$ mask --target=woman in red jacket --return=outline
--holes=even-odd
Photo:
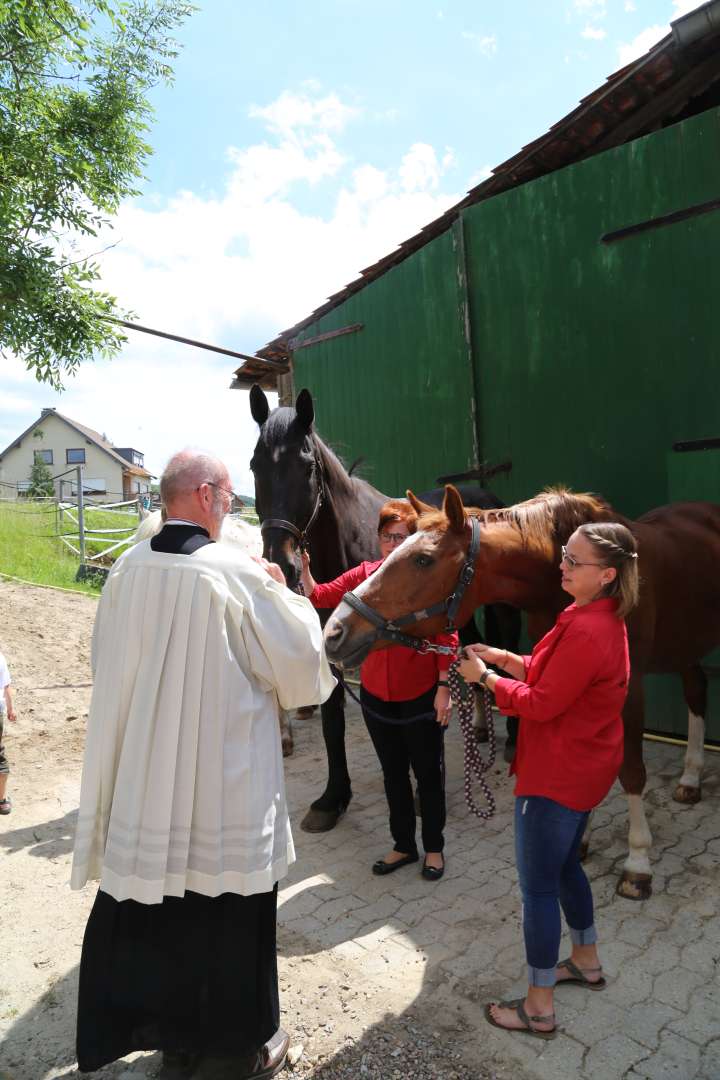
[[[424,654],[402,645],[373,651],[362,664],[360,672],[363,715],[382,768],[390,815],[390,829],[395,847],[389,854],[375,862],[372,869],[375,874],[384,875],[419,860],[415,837],[416,821],[410,774],[411,766],[417,780],[422,822],[422,838],[425,855],[421,874],[429,881],[438,881],[444,873],[444,846],[445,804],[443,742],[451,707],[446,675],[450,662],[450,656],[430,653]],[[404,500],[390,500],[380,509],[378,530],[381,559],[364,562],[328,583],[318,585],[310,574],[308,557],[303,555],[303,589],[316,608],[336,608],[346,592],[353,590],[380,566],[387,556],[416,529],[417,516],[411,505]],[[449,633],[431,639],[436,643],[457,647],[457,633]]]
[[[524,999],[487,1005],[486,1017],[494,1026],[522,1031],[547,1039],[556,1035],[553,995],[555,983],[565,981],[601,991],[606,984],[598,956],[590,886],[579,859],[580,844],[590,811],[602,801],[618,775],[623,753],[622,709],[627,692],[629,665],[625,617],[638,601],[638,576],[635,538],[622,524],[593,522],[576,529],[561,552],[562,587],[576,601],[559,614],[556,624],[527,658],[484,646],[468,646],[469,657],[459,665],[465,679],[485,684],[493,693],[501,712],[521,717],[517,751],[511,770],[516,776],[515,830],[516,856],[523,903],[523,925],[530,986]],[[561,929],[561,907],[571,932],[572,955],[558,964]],[[489,662],[509,673],[509,679],[489,671]]]

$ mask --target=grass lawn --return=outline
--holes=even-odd
[[[100,585],[74,581],[80,561],[56,535],[57,527],[55,507],[43,502],[23,501],[0,503],[0,572],[36,583],[59,586],[90,594],[99,595]],[[138,516],[134,513],[116,513],[89,508],[86,512],[86,529],[136,527]],[[60,531],[64,533],[77,533],[77,526],[65,515]],[[89,555],[109,545],[98,544],[88,537],[86,548]],[[132,534],[128,533],[117,534],[115,540]],[[67,538],[77,547],[77,539]],[[116,555],[125,549],[121,548],[112,554]]]

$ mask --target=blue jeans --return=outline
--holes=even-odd
[[[551,987],[555,985],[561,935],[560,907],[563,911],[574,944],[595,944],[597,937],[594,925],[593,904],[590,886],[579,860],[579,848],[590,812],[573,810],[545,797],[523,796],[516,798],[515,813],[516,858],[523,902],[523,927],[528,967],[528,981],[531,986]]]

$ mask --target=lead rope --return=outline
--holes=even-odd
[[[470,685],[463,679],[458,670],[459,660],[455,659],[448,670],[447,680],[453,703],[456,707],[464,740],[464,788],[466,802],[469,810],[478,817],[487,820],[494,815],[496,807],[495,799],[485,777],[495,764],[496,748],[495,727],[491,704],[491,693],[484,687],[481,694],[483,715],[486,723],[488,735],[488,757],[485,761],[480,753],[473,724],[474,714],[474,694]],[[472,790],[475,779],[481,788],[487,804],[487,809],[480,808],[475,801]]]

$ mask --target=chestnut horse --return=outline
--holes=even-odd
[[[560,547],[580,524],[596,521],[622,521],[637,538],[641,579],[640,604],[627,620],[632,671],[624,713],[625,747],[620,779],[629,803],[629,852],[617,890],[622,897],[645,900],[651,893],[650,847],[652,842],[644,811],[642,795],[646,779],[642,750],[644,715],[643,674],[674,672],[681,676],[689,714],[688,743],[682,776],[673,796],[678,802],[693,803],[700,799],[707,687],[700,660],[720,643],[720,505],[703,502],[677,503],[650,511],[636,521],[625,519],[600,497],[558,488],[501,511],[467,511],[458,492],[448,485],[442,511],[420,504],[408,493],[421,516],[417,533],[396,549],[379,570],[356,590],[364,602],[389,621],[411,611],[421,612],[451,594],[468,549],[470,532],[467,514],[479,518],[480,542],[473,580],[467,589],[457,618],[481,604],[507,601],[527,611],[530,634],[536,640],[549,629],[570,598],[560,589]],[[373,626],[342,602],[325,625],[326,653],[333,663],[355,665],[377,644]],[[419,638],[433,634],[441,628],[441,615],[404,628]]]
[[[361,478],[351,476],[314,429],[314,404],[309,390],[300,390],[294,407],[280,407],[272,411],[263,390],[257,385],[250,390],[250,409],[260,431],[250,465],[255,479],[256,510],[261,521],[265,556],[281,566],[290,589],[298,587],[301,570],[300,547],[308,545],[313,576],[320,582],[330,581],[362,561],[377,559],[377,523],[379,510],[388,497]],[[345,745],[344,692],[339,684],[327,702],[321,706],[322,726],[328,761],[328,778],[325,790],[312,804],[300,826],[308,831],[326,831],[334,827],[352,797]],[[518,611],[498,604],[490,611],[486,611],[486,632],[490,643],[516,650],[520,627]],[[502,505],[495,495],[473,484],[463,490],[473,506],[490,508]],[[514,745],[517,721],[508,721],[508,741]],[[437,505],[441,505],[443,491],[428,493],[429,500],[437,494]],[[478,640],[477,632],[461,639],[467,643]]]

